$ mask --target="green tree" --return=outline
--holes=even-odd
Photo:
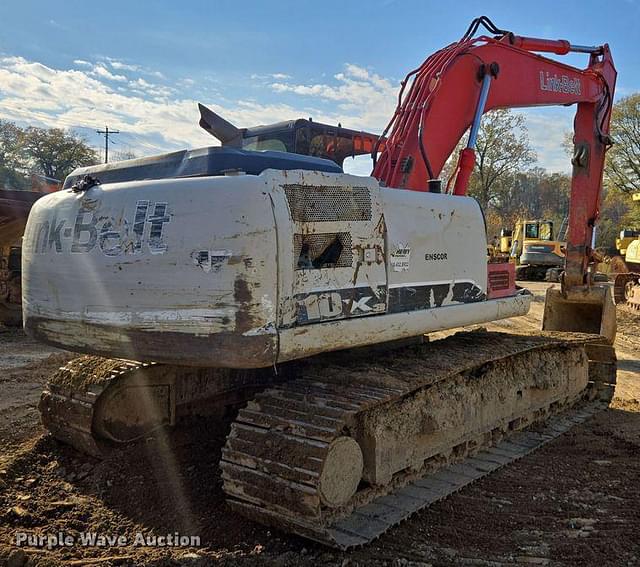
[[[24,130],[11,122],[0,120],[0,166],[18,170],[24,169],[25,164],[23,147],[24,137]]]
[[[28,183],[25,175],[26,161],[23,144],[24,140],[24,130],[10,122],[0,120],[0,188],[13,189],[25,189]]]
[[[614,139],[614,144],[607,153],[605,173],[607,186],[612,189],[627,193],[640,192],[640,93],[635,93],[618,101],[613,107],[611,121],[611,132]]]
[[[621,228],[631,228],[640,229],[640,193],[638,193],[637,196],[630,205],[628,211],[624,215],[622,219],[623,227]]]
[[[76,134],[59,129],[47,129],[28,127],[24,134],[24,147],[30,163],[33,169],[42,174],[57,179],[62,180],[77,167],[92,165],[98,162],[97,153],[80,137]]]
[[[623,194],[622,192],[615,189],[608,189],[605,194],[601,204],[600,215],[597,226],[596,239],[596,246],[606,248],[611,254],[615,254],[615,240],[621,229],[627,226],[625,221],[631,205],[631,200],[630,195]]]

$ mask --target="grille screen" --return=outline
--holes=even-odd
[[[284,188],[293,220],[299,222],[361,221],[371,220],[371,199],[369,189],[365,187],[323,186],[313,186],[294,184],[284,185]]]
[[[294,258],[296,262],[295,269],[299,270],[338,267],[351,267],[353,263],[353,256],[351,246],[351,235],[345,232],[340,233],[310,234],[294,234]]]

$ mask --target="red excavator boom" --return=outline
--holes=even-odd
[[[598,215],[605,151],[611,143],[608,133],[616,73],[608,45],[590,47],[573,45],[565,40],[549,40],[517,36],[497,28],[484,16],[473,22],[461,40],[431,55],[421,66],[409,73],[403,82],[396,111],[384,133],[388,140],[374,168],[373,175],[388,186],[420,191],[439,190],[439,183],[429,182],[439,176],[445,163],[466,130],[470,129],[468,146],[460,152],[452,193],[466,195],[468,182],[475,163],[474,146],[482,114],[492,109],[552,105],[577,105],[574,130],[573,174],[564,285],[565,289],[581,287],[587,284],[588,265],[592,262],[594,225]],[[534,53],[539,51],[563,55],[573,52],[589,53],[589,65],[584,69],[578,69]],[[495,37],[473,37],[480,25],[484,25]]]

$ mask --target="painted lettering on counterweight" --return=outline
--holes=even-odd
[[[50,252],[62,253],[67,245],[71,253],[89,253],[97,246],[106,256],[117,256],[124,253],[138,254],[144,252],[145,248],[152,254],[163,254],[167,249],[167,244],[164,239],[164,226],[172,220],[167,201],[151,203],[147,200],[141,200],[136,203],[133,223],[123,216],[118,219],[99,213],[97,206],[81,206],[76,214],[72,227],[67,225],[68,219],[58,221],[56,212],[52,218],[36,224],[25,237],[25,245],[38,254]]]

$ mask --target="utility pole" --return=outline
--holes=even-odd
[[[114,134],[118,134],[121,132],[117,130],[109,130],[108,126],[105,126],[105,130],[96,130],[97,133],[105,136],[105,163],[108,163],[109,138],[109,136]]]

